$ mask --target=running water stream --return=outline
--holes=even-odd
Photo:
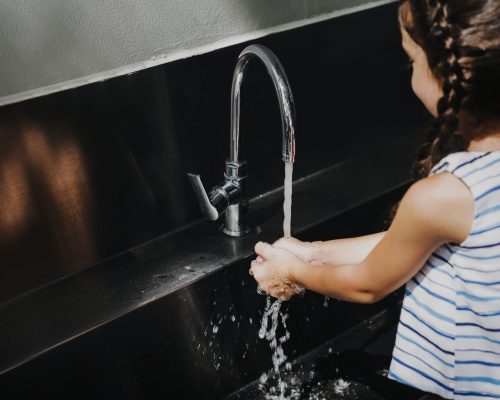
[[[245,389],[240,396],[240,391],[236,392],[236,396],[230,399],[259,399],[263,398],[267,400],[297,400],[301,399],[314,400],[339,399],[351,399],[355,393],[355,389],[351,382],[337,375],[334,379],[321,379],[316,381],[316,370],[307,365],[304,370],[303,365],[291,364],[282,346],[290,340],[290,333],[287,328],[287,320],[289,316],[286,310],[286,301],[273,298],[267,294],[266,302],[258,334],[259,338],[267,341],[272,352],[272,370],[262,374],[254,387],[258,392],[253,392],[251,388]],[[291,229],[292,181],[293,163],[285,163],[284,201],[283,206],[284,214],[283,231],[284,237],[291,237]],[[304,294],[304,289],[292,283],[295,294]],[[324,297],[323,307],[328,307],[330,298]],[[259,286],[257,290],[259,294],[266,294]],[[330,346],[327,351],[329,355],[334,351]],[[339,370],[336,366],[335,373],[338,374]]]
[[[285,165],[285,170],[284,193],[284,202],[283,207],[284,213],[283,232],[285,237],[291,237],[291,216],[292,194],[292,183],[293,167],[293,163],[288,163],[288,161]]]
[[[283,349],[283,344],[289,340],[290,334],[286,327],[286,320],[289,315],[281,311],[282,300],[276,300],[272,301],[270,296],[268,295],[259,333],[259,338],[267,340],[273,353],[272,357],[274,376],[270,377],[267,373],[263,373],[260,379],[260,387],[264,392],[266,386],[268,387],[266,395],[266,399],[281,400],[285,400],[290,398],[295,392],[293,388],[289,388],[282,376],[280,368],[287,359]],[[285,237],[291,237],[291,220],[292,186],[293,163],[285,163],[284,200],[283,208],[284,212],[283,232]],[[282,325],[281,332],[282,336],[278,336],[278,329],[280,320]],[[285,369],[291,370],[291,364],[286,362]],[[296,287],[296,292],[300,292],[300,288]],[[269,379],[276,383],[269,383]]]

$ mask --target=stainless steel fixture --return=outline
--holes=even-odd
[[[217,220],[225,211],[225,225],[222,231],[227,235],[235,237],[242,236],[249,232],[248,221],[248,186],[246,170],[246,161],[239,161],[240,97],[240,93],[246,67],[250,59],[257,57],[263,62],[274,84],[280,107],[282,123],[282,161],[291,163],[295,162],[295,129],[296,123],[295,108],[291,89],[283,67],[274,53],[263,45],[250,45],[240,53],[233,75],[231,94],[231,122],[230,153],[229,158],[226,162],[225,177],[224,183],[214,186],[207,195],[199,175],[195,174],[188,174],[203,213],[211,220]]]

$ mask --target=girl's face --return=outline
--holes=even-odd
[[[442,92],[439,83],[433,75],[429,67],[426,55],[422,48],[416,43],[406,31],[405,29],[401,29],[402,35],[402,45],[412,64],[412,88],[417,97],[420,99],[427,109],[433,116],[437,117],[437,105],[438,101],[442,96]]]

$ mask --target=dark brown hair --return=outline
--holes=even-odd
[[[399,9],[399,21],[401,26],[426,54],[430,70],[441,86],[443,94],[437,105],[437,115],[428,133],[426,142],[418,149],[416,161],[412,172],[416,179],[427,177],[433,166],[448,154],[466,149],[471,139],[479,135],[473,128],[500,119],[500,0],[402,0]],[[395,215],[398,206],[394,206],[389,217],[389,224]]]

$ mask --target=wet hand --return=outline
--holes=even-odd
[[[320,242],[304,242],[292,237],[283,237],[273,243],[273,247],[281,248],[288,251],[292,253],[303,261],[310,264],[319,265],[323,263],[318,259],[318,249]]]
[[[293,280],[291,271],[295,268],[299,268],[305,262],[290,252],[281,248],[271,246],[270,244],[259,242],[255,246],[255,251],[258,255],[257,259],[251,263],[250,274],[254,276],[260,288],[272,296],[284,301],[303,290]]]

